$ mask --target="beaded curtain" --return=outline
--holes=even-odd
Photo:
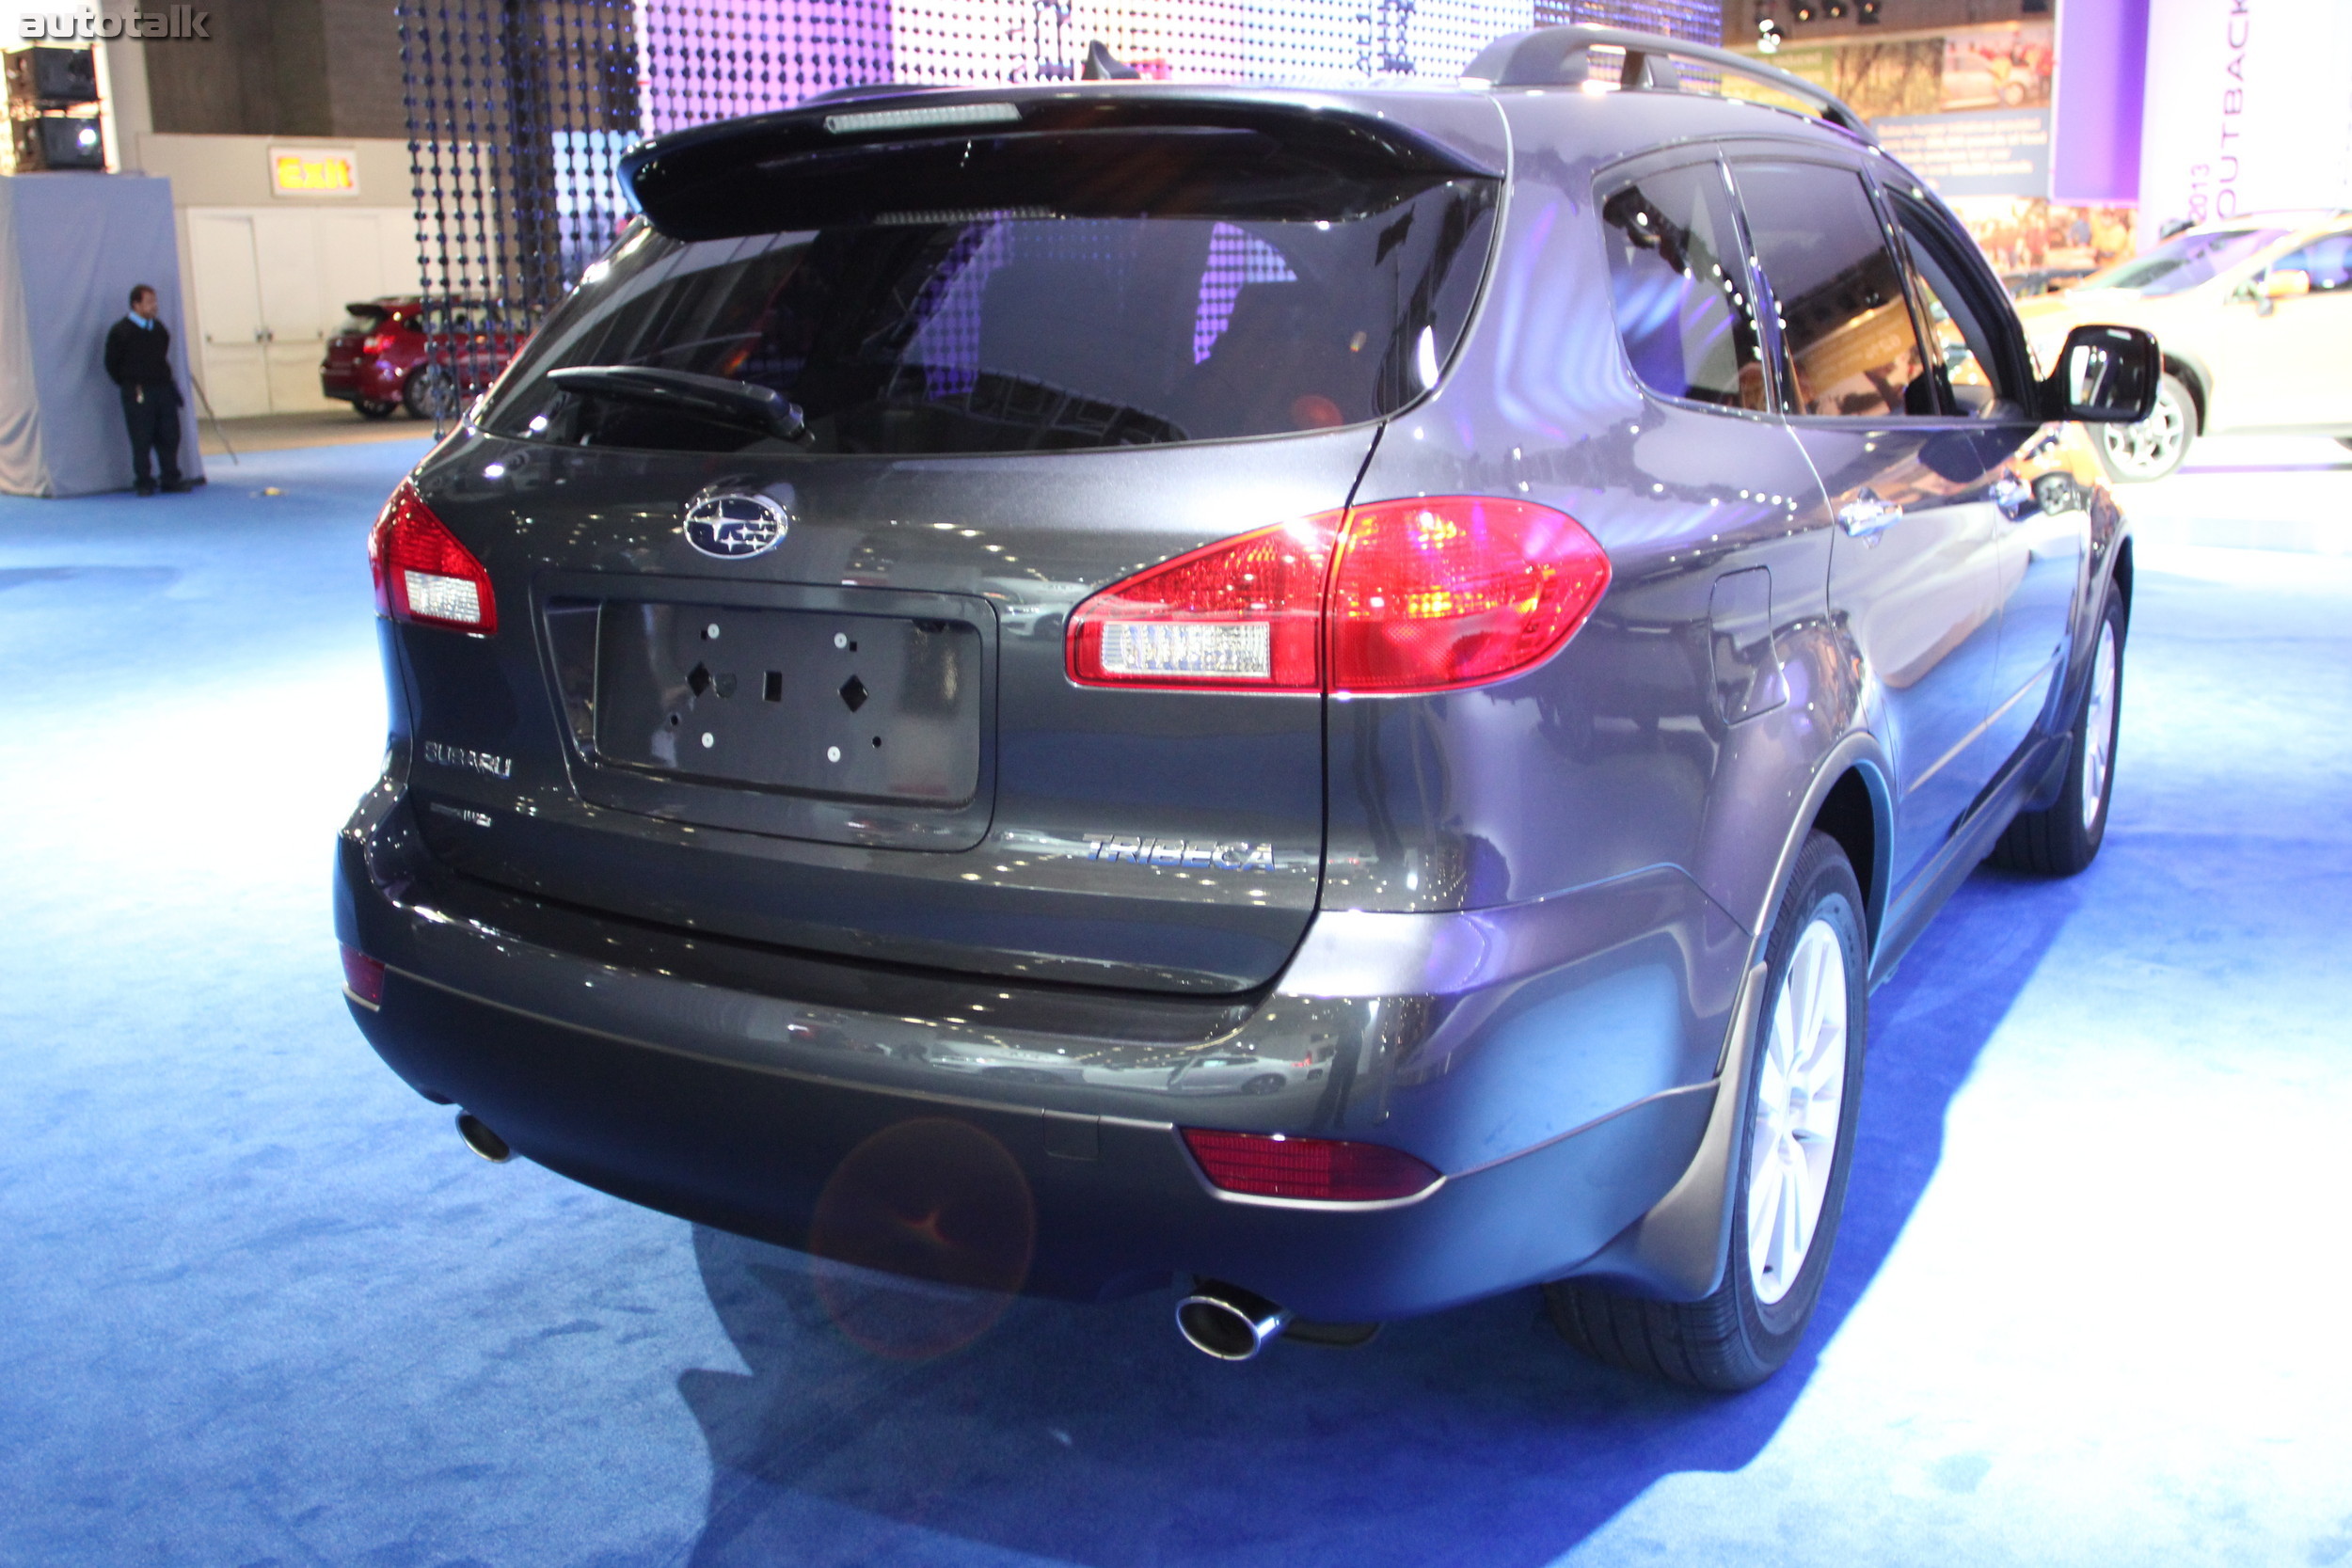
[[[980,86],[1073,79],[1095,40],[1151,76],[1177,80],[1278,80],[1329,84],[1386,75],[1457,75],[1486,40],[1536,24],[1605,22],[1710,43],[1720,39],[1720,6],[1703,0],[402,0],[397,4],[419,246],[436,360],[460,397],[472,394],[628,220],[617,159],[643,135],[789,105],[834,88],[887,81]]]

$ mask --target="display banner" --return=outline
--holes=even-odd
[[[2152,240],[2164,222],[2226,219],[2276,209],[2352,206],[2352,8],[2343,0],[2151,0],[2139,191],[2143,236]]]
[[[2050,112],[2047,106],[1881,119],[1871,122],[1885,150],[1905,163],[1943,196],[2044,196],[2049,186]]]

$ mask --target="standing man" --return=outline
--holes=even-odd
[[[181,400],[169,364],[170,332],[157,320],[158,301],[154,289],[142,283],[130,291],[130,314],[111,326],[104,342],[103,362],[107,376],[118,385],[131,444],[136,494],[154,495],[158,483],[149,474],[151,450],[156,458],[163,491],[178,494],[191,488],[181,477],[177,462]]]

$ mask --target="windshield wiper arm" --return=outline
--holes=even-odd
[[[633,402],[704,417],[795,441],[808,439],[809,434],[801,409],[772,388],[725,378],[658,367],[602,365],[567,367],[549,372],[548,379],[563,390],[579,395]]]

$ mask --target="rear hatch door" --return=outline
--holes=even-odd
[[[1091,594],[1190,550],[1343,507],[1390,413],[1412,400],[1461,332],[1486,265],[1498,186],[1458,150],[1369,120],[1335,141],[1328,107],[1205,114],[1241,140],[1192,140],[1204,110],[1108,126],[1125,140],[1104,153],[1091,122],[1007,151],[823,139],[819,118],[737,151],[728,201],[695,199],[717,176],[652,160],[638,177],[656,224],[636,229],[532,341],[472,433],[439,451],[416,477],[424,502],[487,567],[501,606],[495,637],[407,626],[397,634],[416,711],[412,783],[436,853],[466,873],[613,914],[778,944],[982,973],[1180,990],[1243,991],[1279,973],[1317,902],[1323,841],[1323,697],[1236,679],[1162,690],[1081,684],[1067,668],[1066,620]],[[817,168],[791,163],[813,135]]]

